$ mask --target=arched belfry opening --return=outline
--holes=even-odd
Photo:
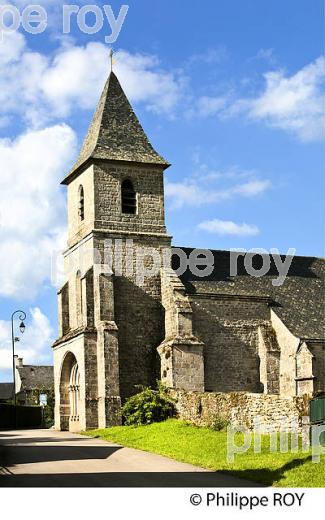
[[[80,374],[78,364],[75,356],[70,352],[68,352],[65,357],[62,366],[60,382],[60,408],[61,430],[80,431]]]
[[[136,194],[132,181],[130,179],[126,179],[122,182],[121,191],[122,213],[127,214],[136,214],[137,207]]]
[[[81,223],[84,219],[85,217],[85,213],[84,194],[84,189],[82,185],[80,185],[78,195],[79,195],[78,208],[78,212],[79,220]]]

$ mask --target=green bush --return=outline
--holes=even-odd
[[[220,416],[214,416],[210,423],[209,424],[209,428],[216,431],[221,431],[225,429],[226,429],[229,424],[229,420],[226,419]]]
[[[125,425],[147,425],[156,422],[161,422],[175,415],[175,409],[173,401],[169,398],[165,389],[160,385],[158,385],[158,391],[153,390],[150,388],[143,388],[141,392],[127,399],[122,408],[122,414]]]

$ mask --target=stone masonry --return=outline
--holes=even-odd
[[[176,404],[177,411],[180,418],[200,426],[210,426],[215,419],[222,419],[235,427],[243,427],[252,430],[257,423],[260,429],[260,433],[267,433],[273,430],[283,430],[287,427],[296,426],[300,432],[303,424],[308,424],[309,408],[309,400],[307,395],[298,397],[282,397],[278,395],[270,395],[242,392],[217,393],[207,392],[203,393],[195,392],[186,392],[179,390],[171,390],[170,394]]]

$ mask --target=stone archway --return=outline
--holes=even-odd
[[[75,356],[70,352],[68,352],[65,357],[62,366],[60,384],[60,416],[61,430],[80,431],[80,374],[78,364]]]

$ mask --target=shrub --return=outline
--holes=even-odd
[[[229,424],[229,420],[225,419],[224,417],[218,416],[214,416],[210,423],[209,424],[209,428],[216,431],[220,431],[226,429]]]
[[[150,388],[143,388],[141,392],[127,399],[122,408],[122,417],[123,415],[125,425],[146,425],[155,422],[160,422],[172,417],[175,413],[175,409],[173,401],[169,398],[165,389],[160,385],[158,385],[158,391],[153,390]]]

